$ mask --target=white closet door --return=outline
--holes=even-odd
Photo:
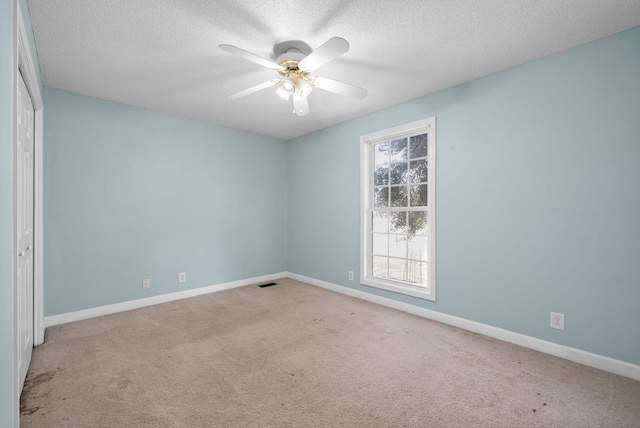
[[[19,344],[18,353],[19,378],[21,391],[24,383],[31,358],[33,346],[33,290],[34,282],[33,251],[34,241],[33,237],[34,221],[34,109],[30,95],[23,80],[20,75],[18,91],[18,133],[17,146],[15,151],[16,157],[17,249],[17,281],[18,323],[17,327]]]

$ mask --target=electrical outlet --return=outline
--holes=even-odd
[[[186,282],[186,272],[181,272],[180,274],[179,272],[178,279],[179,283],[183,283]]]
[[[353,281],[354,279],[354,272],[352,271],[348,271],[348,280]]]
[[[563,314],[551,312],[550,322],[550,326],[551,328],[559,330],[564,331],[565,327],[565,315]]]
[[[142,282],[142,288],[143,290],[148,289],[151,287],[151,280],[149,279],[143,279]]]

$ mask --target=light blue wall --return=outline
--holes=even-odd
[[[286,240],[287,188],[286,143],[257,135],[189,120],[45,87],[44,95],[45,175],[45,316],[53,315],[189,289],[286,271]],[[151,290],[141,290],[142,278],[151,278]],[[187,283],[177,282],[179,272],[187,272]]]
[[[290,211],[289,271],[409,303],[426,308],[640,365],[640,28],[634,29],[329,128],[288,142]],[[347,280],[347,270],[359,271],[359,135],[432,116],[437,116],[437,302],[429,302],[363,286]],[[548,328],[550,311],[566,313],[566,330],[562,332]]]
[[[13,395],[13,384],[14,380],[13,341],[14,318],[13,297],[13,85],[14,25],[13,21],[14,11],[14,2],[10,0],[0,0],[0,185],[0,427],[13,427],[13,420],[15,401]]]

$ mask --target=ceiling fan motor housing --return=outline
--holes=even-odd
[[[308,77],[310,72],[300,68],[298,65],[300,61],[306,57],[306,56],[296,49],[291,49],[277,57],[276,62],[283,68],[278,71],[282,76],[291,80],[297,85],[300,80],[309,80]]]
[[[299,49],[294,48],[290,48],[285,52],[277,57],[276,62],[281,65],[284,62],[295,62],[296,64],[306,57],[306,55],[302,53]]]

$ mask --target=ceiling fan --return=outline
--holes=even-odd
[[[227,99],[234,100],[266,88],[278,85],[277,94],[285,100],[293,99],[293,113],[299,116],[303,116],[309,113],[307,98],[314,88],[321,89],[356,99],[364,99],[367,95],[367,90],[350,84],[312,74],[315,70],[349,50],[350,45],[344,38],[334,37],[306,56],[299,48],[289,47],[282,54],[278,56],[275,62],[259,56],[232,45],[224,44],[219,45],[220,49],[248,60],[277,72],[281,77],[267,81],[231,95]]]

